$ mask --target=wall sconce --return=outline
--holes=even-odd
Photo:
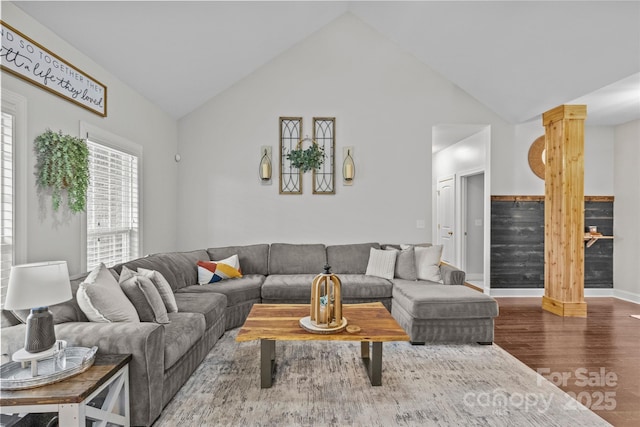
[[[355,164],[353,158],[353,147],[343,147],[343,154],[344,158],[342,170],[343,178],[343,185],[352,185],[355,175]]]
[[[272,151],[271,146],[261,146],[261,158],[259,166],[259,176],[263,184],[267,185],[271,183],[272,173],[272,166],[271,157]]]

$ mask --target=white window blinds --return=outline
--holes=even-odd
[[[102,262],[108,266],[127,261],[138,257],[139,240],[138,187],[138,157],[89,140],[87,142],[89,150],[90,166],[90,182],[87,194],[87,267],[89,271]]]
[[[0,178],[0,222],[1,238],[0,247],[1,281],[2,295],[5,295],[9,277],[9,274],[13,261],[14,209],[14,171],[13,140],[14,116],[3,111],[1,117]]]

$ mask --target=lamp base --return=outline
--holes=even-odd
[[[25,350],[30,353],[38,353],[50,349],[56,342],[54,327],[53,322],[53,318],[47,307],[39,307],[37,308],[32,308],[30,313],[26,320]]]

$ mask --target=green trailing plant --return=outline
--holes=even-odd
[[[301,147],[302,140],[296,149],[290,151],[286,156],[286,157],[290,162],[293,167],[300,169],[303,173],[312,170],[318,169],[324,162],[325,155],[324,148],[319,146],[317,143],[313,142],[309,148],[305,149]]]
[[[89,152],[85,140],[71,135],[63,135],[61,131],[56,133],[48,129],[34,140],[37,162],[37,184],[44,189],[52,189],[52,208],[57,211],[61,203],[63,190],[67,192],[67,203],[70,210],[74,213],[84,211],[86,207],[86,195],[89,183]]]

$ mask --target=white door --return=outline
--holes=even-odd
[[[455,176],[450,176],[438,180],[437,189],[437,243],[443,245],[442,257],[442,261],[456,266],[455,251]]]

